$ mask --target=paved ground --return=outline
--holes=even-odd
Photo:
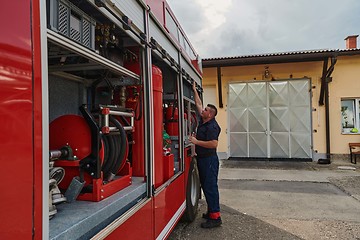
[[[360,167],[344,161],[334,161],[329,165],[321,165],[311,162],[259,162],[231,161],[223,160],[219,178],[220,199],[222,212],[223,225],[215,229],[201,229],[200,224],[203,220],[200,213],[194,222],[189,224],[180,222],[170,237],[169,240],[202,239],[313,239],[360,239]],[[205,212],[206,207],[204,201],[200,200],[199,213]]]

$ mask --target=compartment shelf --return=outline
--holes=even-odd
[[[121,77],[127,77],[131,78],[135,81],[140,82],[140,76],[125,68],[106,58],[74,41],[55,32],[49,29],[47,31],[47,36],[49,43],[49,60],[56,58],[69,57],[79,56],[85,58],[88,62],[78,64],[80,63],[68,64],[64,65],[60,63],[57,65],[53,65],[55,64],[49,66],[49,72],[54,73],[70,71],[75,71],[79,70],[80,72],[89,71],[106,70],[110,70],[112,73]],[[83,76],[75,74],[76,77],[83,77]]]
[[[77,201],[70,203],[64,203],[57,206],[57,213],[54,218],[49,221],[50,228],[49,239],[55,240],[64,239],[89,239],[98,232],[132,207],[138,202],[146,197],[146,184],[143,177],[133,177],[133,181],[132,185],[100,202]]]

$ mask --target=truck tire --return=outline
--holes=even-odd
[[[194,157],[190,165],[187,184],[186,193],[186,209],[185,211],[182,219],[187,222],[191,222],[195,220],[198,210],[198,205],[200,193],[200,181],[199,176],[196,159]]]

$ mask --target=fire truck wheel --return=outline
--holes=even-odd
[[[200,193],[200,184],[199,175],[197,167],[197,163],[195,158],[193,158],[190,165],[188,179],[186,193],[186,208],[185,212],[183,216],[183,220],[187,222],[191,222],[195,220],[198,210],[198,205]]]

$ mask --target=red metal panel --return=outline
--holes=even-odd
[[[174,215],[185,201],[184,175],[184,173],[179,177],[156,196],[155,195],[154,200],[155,208],[154,206],[155,216],[155,237],[159,236],[159,235],[163,230]]]
[[[150,7],[151,11],[156,17],[159,22],[164,26],[165,17],[164,12],[164,0],[147,0],[146,2]]]
[[[1,148],[1,172],[0,191],[2,197],[0,207],[0,219],[2,219],[0,226],[0,239],[15,239],[31,239],[33,226],[33,207],[34,201],[33,189],[34,185],[33,132],[33,99],[32,94],[33,86],[32,63],[31,16],[31,6],[30,1],[20,0],[18,1],[6,1],[2,3],[0,14],[0,28],[2,32],[0,36],[0,115],[2,131],[0,136]]]
[[[169,154],[171,155],[163,156],[164,172],[164,177],[163,181],[165,182],[169,179],[174,175],[174,154]]]
[[[128,239],[135,240],[139,240],[154,239],[153,234],[153,213],[152,206],[154,202],[150,201],[143,207],[132,216],[124,223],[118,228],[110,235],[105,239],[109,240]]]

